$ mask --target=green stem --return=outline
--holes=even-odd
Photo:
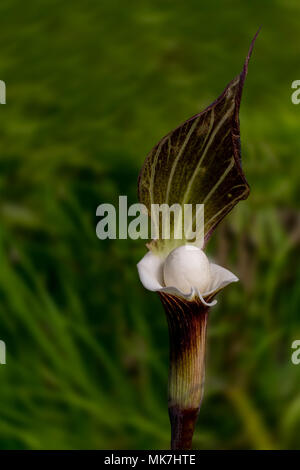
[[[166,312],[169,330],[170,346],[169,391],[169,412],[171,427],[171,449],[191,449],[193,435],[203,395],[205,370],[205,359],[206,331],[209,307],[205,306],[197,297],[192,301],[188,301],[180,297],[160,292],[160,297]]]

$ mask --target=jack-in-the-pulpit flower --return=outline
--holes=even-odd
[[[227,269],[210,261],[206,255],[204,249],[215,228],[224,217],[239,201],[248,197],[249,187],[241,166],[239,112],[242,92],[250,58],[258,32],[252,42],[242,72],[225,89],[218,99],[203,112],[196,115],[168,134],[155,146],[147,157],[139,177],[139,199],[147,208],[150,214],[152,205],[178,204],[182,207],[186,204],[204,204],[204,246],[199,246],[185,238],[180,240],[175,237],[175,225],[169,239],[159,236],[147,245],[149,250],[138,264],[138,271],[141,281],[145,288],[158,293],[164,307],[168,322],[170,343],[169,396],[169,413],[171,425],[171,449],[191,449],[193,433],[202,400],[205,369],[205,351],[207,323],[209,310],[216,302],[215,295],[228,284],[238,281],[237,277]]]

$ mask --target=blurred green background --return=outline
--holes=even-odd
[[[295,0],[236,1],[159,0],[110,0],[77,2],[2,0],[0,4],[0,78],[7,84],[7,105],[0,105],[0,228],[0,338],[7,343],[7,365],[0,365],[0,449],[167,449],[170,443],[167,404],[168,337],[165,316],[157,295],[143,290],[137,275],[136,264],[146,251],[143,240],[98,241],[95,233],[97,205],[105,202],[117,203],[119,195],[128,195],[130,203],[137,202],[137,175],[146,155],[163,135],[211,103],[240,71],[251,40],[260,24],[262,28],[251,61],[240,110],[243,166],[252,191],[248,200],[240,204],[215,232],[208,249],[215,260],[238,275],[242,281],[225,289],[218,297],[218,305],[211,310],[208,338],[207,375],[205,393],[194,441],[195,449],[249,449],[300,448],[300,366],[291,364],[291,341],[300,338],[299,309],[299,233],[300,107],[291,103],[291,82],[300,78],[300,3]]]

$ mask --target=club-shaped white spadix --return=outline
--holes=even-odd
[[[197,247],[193,245],[183,245],[173,250],[167,257],[164,263],[163,272],[164,282],[165,286],[175,287],[180,291],[188,295],[191,291],[192,287],[197,288],[200,293],[202,294],[208,290],[211,280],[210,263],[205,253]]]

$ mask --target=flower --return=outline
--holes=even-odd
[[[195,246],[191,245],[183,245],[174,250],[168,255],[161,256],[150,251],[141,259],[137,266],[140,279],[144,287],[148,290],[177,296],[189,301],[193,301],[197,296],[203,305],[210,307],[216,304],[216,300],[210,301],[219,291],[232,282],[237,282],[238,278],[230,271],[223,267],[209,261],[203,251]],[[173,254],[173,261],[171,267],[173,274],[173,278],[180,278],[180,270],[185,269],[184,275],[189,270],[188,280],[190,283],[190,288],[188,292],[181,291],[177,286],[165,283],[166,277],[164,273],[165,268],[168,267],[169,259]],[[205,274],[208,280],[207,287],[203,292],[199,288],[199,277],[196,276],[199,272],[191,262],[191,258],[197,258],[201,252],[208,261],[209,267],[209,273]],[[175,253],[180,254],[180,256],[174,256]],[[207,269],[204,262],[204,269]],[[185,279],[185,286],[188,281]],[[176,270],[176,263],[178,267]]]
[[[253,39],[241,73],[229,83],[217,100],[202,112],[197,114],[169,133],[149,152],[140,173],[138,183],[139,202],[144,204],[150,213],[152,206],[179,205],[183,207],[187,204],[205,204],[205,215],[203,223],[204,244],[206,244],[217,226],[239,201],[248,198],[250,189],[241,166],[241,157],[239,111],[244,82],[247,74],[249,61],[259,30]],[[165,237],[161,233],[148,244],[149,251],[137,265],[140,280],[146,289],[157,292],[165,310],[169,329],[170,348],[169,393],[168,405],[171,427],[171,446],[173,450],[191,449],[193,434],[203,395],[205,370],[205,356],[207,324],[210,307],[216,304],[215,295],[228,284],[238,281],[237,277],[228,270],[210,261],[201,249],[188,244],[188,238],[184,238],[179,247],[174,223],[169,237]],[[188,228],[192,231],[193,222]]]

